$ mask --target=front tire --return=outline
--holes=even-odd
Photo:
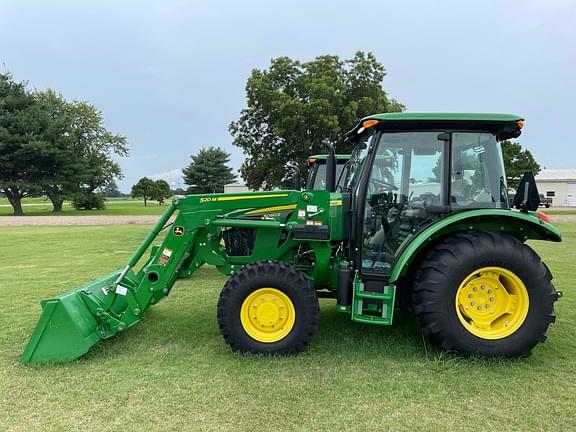
[[[302,272],[285,263],[265,261],[247,265],[233,275],[224,286],[218,303],[217,312],[220,332],[233,351],[248,353],[290,355],[297,354],[305,349],[317,330],[319,318],[319,307],[316,293]]]
[[[413,295],[414,308],[423,332],[435,344],[445,350],[463,356],[478,355],[486,357],[516,357],[529,355],[536,344],[545,340],[547,328],[555,319],[553,305],[558,296],[551,282],[552,276],[537,254],[532,249],[513,237],[504,234],[485,232],[468,232],[457,234],[443,240],[428,252],[416,274]]]

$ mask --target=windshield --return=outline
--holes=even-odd
[[[316,173],[314,179],[313,186],[309,189],[317,190],[326,188],[326,163],[325,162],[321,163],[316,163]],[[336,178],[337,186],[342,183],[341,179],[344,168],[347,161],[343,160],[339,160],[336,166]]]

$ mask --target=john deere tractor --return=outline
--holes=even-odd
[[[83,355],[95,344],[137,324],[147,309],[168,296],[178,278],[191,278],[200,267],[208,263],[229,277],[218,300],[217,317],[221,334],[234,352],[293,355],[306,349],[320,324],[318,297],[335,299],[336,309],[357,322],[372,325],[391,325],[398,305],[414,311],[425,335],[442,349],[462,356],[511,357],[528,355],[536,344],[545,340],[547,328],[555,319],[553,306],[560,293],[552,286],[550,270],[525,242],[529,240],[561,241],[560,233],[538,209],[538,195],[532,175],[526,175],[515,198],[518,210],[510,210],[500,141],[519,136],[525,120],[516,115],[496,114],[387,113],[366,117],[345,137],[352,149],[346,175],[337,188],[337,159],[332,145],[326,158],[325,189],[283,190],[237,194],[202,194],[176,198],[123,268],[62,295],[42,302],[43,314],[21,358],[22,363],[68,361]],[[167,232],[161,244],[151,245],[162,230]]]

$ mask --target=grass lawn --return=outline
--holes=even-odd
[[[64,204],[63,211],[59,213],[52,213],[52,205],[49,199],[37,198],[23,198],[23,211],[26,216],[47,216],[51,215],[68,216],[87,215],[85,216],[98,215],[160,215],[165,211],[170,202],[169,198],[163,206],[154,201],[150,202],[145,206],[142,200],[108,198],[106,201],[106,208],[102,210],[75,210],[67,200]],[[13,209],[6,198],[0,198],[0,216],[13,215]]]
[[[308,352],[294,358],[262,358],[232,354],[218,332],[215,314],[217,298],[226,278],[207,266],[193,279],[178,281],[170,297],[149,310],[139,325],[95,347],[86,357],[68,364],[23,367],[16,361],[40,314],[39,300],[65,291],[124,264],[148,228],[142,226],[22,227],[0,227],[0,299],[0,431],[37,431],[92,430],[114,431],[319,430],[493,431],[576,430],[576,308],[573,276],[576,271],[576,224],[563,224],[564,244],[533,243],[555,275],[555,283],[566,295],[556,304],[557,322],[549,331],[549,341],[538,346],[530,358],[510,361],[464,360],[446,355],[429,346],[422,338],[411,314],[398,315],[392,328],[352,323],[346,315],[336,313],[333,300],[321,300],[321,326]]]

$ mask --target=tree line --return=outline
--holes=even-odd
[[[21,198],[36,194],[45,194],[52,203],[54,212],[61,212],[64,199],[70,199],[77,209],[103,208],[103,197],[97,193],[113,185],[115,179],[123,178],[119,164],[112,159],[114,155],[123,157],[128,155],[127,138],[121,135],[112,133],[104,127],[102,114],[96,107],[85,101],[68,101],[60,94],[50,89],[43,91],[30,90],[26,82],[16,82],[10,73],[2,73],[0,77],[0,190],[7,198],[14,210],[15,215],[23,214]]]
[[[295,165],[305,174],[309,155],[327,152],[321,143],[326,137],[336,144],[337,152],[348,153],[352,150],[343,143],[344,133],[353,127],[360,118],[373,113],[404,111],[404,105],[387,94],[382,85],[387,71],[373,54],[359,51],[350,60],[327,54],[306,62],[283,57],[272,59],[269,68],[253,70],[247,80],[246,89],[247,106],[229,126],[234,145],[242,150],[246,157],[239,172],[250,189],[291,188],[291,182],[286,174],[288,164]],[[127,139],[123,136],[109,132],[103,125],[102,113],[86,101],[68,101],[52,90],[30,91],[25,82],[16,82],[9,73],[0,74],[0,190],[8,199],[16,214],[22,214],[21,198],[34,194],[45,194],[51,201],[55,212],[61,211],[64,199],[70,199],[77,209],[103,208],[103,193],[119,194],[114,180],[122,178],[120,167],[113,156],[128,156]],[[219,147],[208,147],[191,156],[191,161],[183,170],[183,179],[188,189],[172,191],[165,181],[142,178],[132,187],[131,196],[143,198],[145,206],[150,199],[162,203],[172,193],[218,193],[237,178],[229,164],[231,156]],[[540,168],[530,152],[514,142],[505,142],[502,147],[509,187],[515,187],[524,171],[540,172]]]

